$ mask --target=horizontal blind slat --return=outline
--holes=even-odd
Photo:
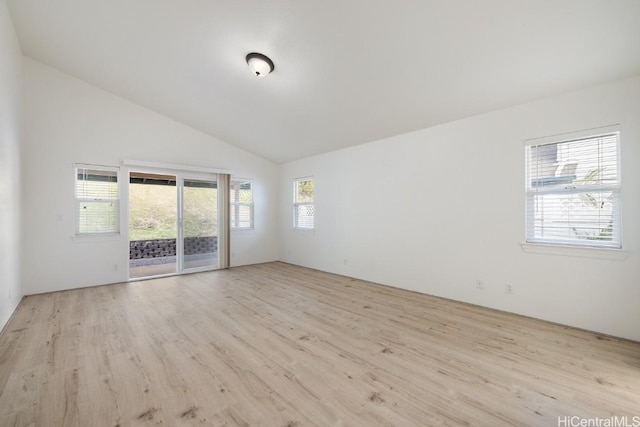
[[[119,228],[118,168],[95,168],[76,167],[76,234],[81,235],[112,233],[119,233]]]

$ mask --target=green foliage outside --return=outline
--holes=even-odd
[[[300,203],[308,202],[312,202],[314,197],[314,180],[310,180],[306,181],[297,181],[297,202]]]
[[[184,229],[185,237],[200,237],[217,235],[217,189],[208,188],[184,187]]]
[[[140,240],[170,238],[176,238],[176,206],[177,202],[176,187],[157,185],[129,184],[129,235],[130,240]],[[217,235],[217,189],[192,187],[184,187],[184,219],[185,237],[200,237]]]

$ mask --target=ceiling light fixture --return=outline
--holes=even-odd
[[[272,60],[266,56],[262,54],[253,52],[246,55],[246,59],[248,66],[257,77],[263,77],[271,73],[274,69],[274,64]]]

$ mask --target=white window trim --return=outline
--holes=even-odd
[[[522,242],[521,247],[524,252],[534,254],[553,255],[599,259],[615,260],[620,261],[625,260],[628,256],[628,251],[623,249],[615,248],[587,246],[581,246],[554,244],[550,244],[526,242]]]
[[[295,178],[293,181],[293,230],[298,232],[307,233],[311,233],[315,232],[316,219],[315,216],[315,180],[314,176],[304,176],[306,177]],[[314,181],[314,189],[313,202],[303,202],[301,203],[297,202],[297,183],[304,181]],[[313,227],[302,227],[298,226],[298,208],[301,206],[312,206],[314,209],[314,223]]]
[[[612,259],[626,259],[627,251],[623,250],[621,227],[622,182],[621,165],[621,135],[619,123],[600,127],[524,140],[525,148],[532,146],[558,143],[581,139],[594,138],[610,134],[617,133],[617,184],[613,185],[585,186],[581,187],[579,192],[598,191],[610,191],[615,194],[618,200],[614,206],[615,210],[613,216],[615,236],[611,245],[603,244],[595,244],[591,241],[561,241],[553,242],[546,240],[532,238],[530,235],[533,228],[531,221],[534,216],[529,214],[531,199],[536,194],[560,194],[564,192],[572,194],[576,193],[576,189],[559,190],[539,189],[531,191],[528,181],[530,177],[528,155],[526,148],[525,151],[525,240],[521,245],[524,252],[531,253],[547,254]]]
[[[169,163],[163,163],[140,160],[132,159],[126,159],[122,161],[122,165],[136,170],[141,167],[149,169],[151,171],[162,171],[166,172],[168,170],[184,172],[198,172],[208,174],[225,174],[232,175],[233,171],[228,169],[204,167]]]
[[[598,136],[616,132],[620,132],[620,124],[613,124],[604,126],[591,128],[578,131],[568,132],[540,137],[527,139],[523,142],[525,146],[549,144],[561,142]]]

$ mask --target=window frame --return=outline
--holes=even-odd
[[[299,231],[315,231],[315,178],[312,176],[308,176],[304,177],[293,179],[293,229]],[[302,182],[307,182],[312,180],[313,184],[313,192],[311,201],[301,202],[298,201],[298,184]],[[299,217],[298,213],[301,206],[308,206],[312,207],[314,212],[313,217],[313,225],[309,227],[307,226],[300,226]]]
[[[91,164],[76,163],[73,165],[74,175],[74,209],[75,213],[74,222],[74,238],[108,237],[121,235],[121,186],[120,168],[116,166],[110,166]],[[79,181],[78,176],[81,170],[90,170],[110,172],[114,173],[115,179],[116,198],[99,198],[79,197]],[[106,231],[97,231],[81,232],[81,221],[80,208],[82,204],[94,202],[105,203],[110,203],[114,205],[113,209],[115,222],[114,229]]]
[[[589,250],[622,250],[621,214],[622,196],[621,163],[621,134],[619,125],[609,126],[547,137],[525,140],[525,245],[537,245],[549,247],[562,247]],[[549,188],[532,185],[533,175],[531,169],[531,148],[536,147],[555,145],[571,142],[586,141],[615,135],[616,176],[615,183],[607,183]],[[537,195],[571,195],[584,194],[589,192],[600,193],[611,192],[612,219],[611,240],[570,238],[564,239],[536,237],[536,212],[535,199]]]
[[[235,202],[230,202],[230,207],[231,211],[230,218],[230,228],[233,230],[251,230],[255,229],[254,216],[253,179],[237,178],[232,178],[230,182],[230,193],[235,192],[235,198],[230,197],[230,200],[235,200]],[[239,201],[240,185],[244,184],[248,183],[250,187],[251,202],[243,202]],[[250,215],[250,226],[240,226],[240,207],[245,206],[249,207]]]

